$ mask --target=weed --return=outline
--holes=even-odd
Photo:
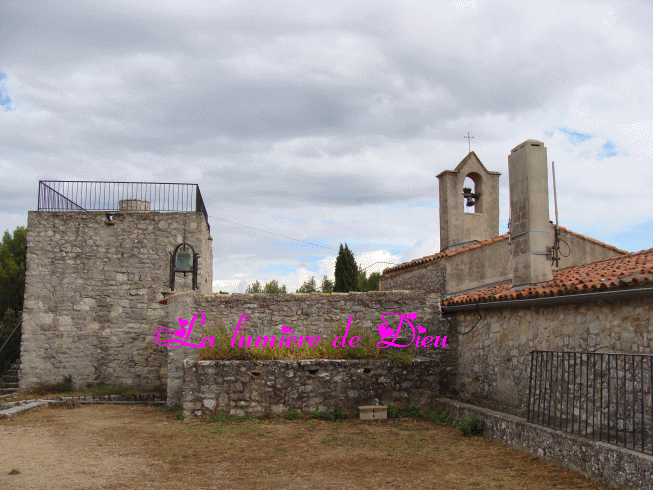
[[[212,347],[208,346],[200,349],[199,354],[199,360],[248,360],[254,362],[259,360],[294,359],[387,359],[399,364],[408,364],[412,363],[413,355],[409,352],[402,352],[379,349],[376,345],[378,338],[368,331],[352,324],[349,328],[349,338],[360,337],[357,346],[344,348],[334,346],[328,338],[322,338],[315,347],[311,347],[308,342],[304,342],[301,347],[257,346],[257,343],[263,343],[263,337],[249,336],[244,330],[239,333],[244,337],[243,343],[244,347],[233,347],[231,343],[234,335],[221,323],[214,320],[212,325],[208,327],[202,335],[206,337],[213,337]],[[330,338],[335,338],[344,334],[348,328],[340,324],[332,332]],[[278,342],[280,336],[276,336],[273,343]]]
[[[175,406],[161,405],[163,406],[159,406],[156,410],[160,412],[175,413],[179,411],[179,407]]]
[[[454,422],[453,418],[448,410],[443,410],[437,409],[434,411],[428,412],[427,416],[428,416],[429,420],[438,424],[452,426]]]
[[[456,419],[453,424],[464,436],[477,435],[481,435],[484,429],[484,425],[482,421],[476,416],[473,412],[469,417],[464,417],[462,416]]]
[[[175,415],[175,419],[178,420],[184,420],[183,412],[181,410]]]
[[[387,410],[387,414],[388,418],[415,418],[420,416],[420,409],[415,407],[411,407],[401,408],[389,406]]]
[[[15,475],[20,474],[20,471],[18,469],[14,468],[12,468],[9,472],[8,474],[11,475]]]
[[[333,420],[332,416],[330,413],[318,411],[314,411],[310,412],[309,419],[326,420]]]
[[[54,384],[41,384],[31,390],[34,394],[64,393],[69,393],[73,391],[72,380],[72,376],[69,375],[64,377],[62,382]]]
[[[300,417],[298,412],[294,411],[290,411],[283,414],[282,417],[285,420],[290,420],[288,421],[294,420],[296,420]]]
[[[332,420],[336,421],[339,420],[344,420],[349,418],[349,414],[341,409],[341,407],[337,404],[333,404],[332,412],[331,414]]]

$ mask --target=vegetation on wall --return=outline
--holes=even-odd
[[[198,360],[261,360],[296,359],[383,359],[405,364],[412,362],[413,354],[410,349],[397,350],[383,349],[378,348],[376,344],[379,340],[378,336],[362,329],[354,324],[350,325],[347,338],[359,337],[361,341],[354,347],[333,347],[333,340],[345,334],[347,328],[341,325],[336,327],[330,336],[321,338],[315,347],[310,347],[307,341],[300,347],[270,347],[256,346],[257,336],[252,336],[244,330],[239,332],[236,346],[242,336],[246,339],[251,336],[251,347],[233,347],[231,343],[234,335],[234,331],[230,331],[222,324],[215,321],[206,331],[204,335],[214,337],[213,347],[204,347],[199,350]],[[281,331],[276,337],[277,343],[281,335]],[[242,345],[247,345],[245,340]]]

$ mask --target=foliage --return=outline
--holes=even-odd
[[[353,253],[349,249],[346,243],[345,244],[344,249],[342,244],[340,244],[339,254],[336,260],[335,269],[335,282],[333,292],[342,292],[359,291],[358,268],[355,261]]]
[[[311,419],[324,420],[333,420],[332,416],[333,415],[327,412],[315,411],[313,411],[309,413],[309,418]]]
[[[312,276],[310,280],[304,281],[304,283],[295,291],[298,293],[308,293],[315,292],[317,291],[316,286],[316,281],[314,276]]]
[[[326,275],[325,275],[322,280],[321,287],[321,292],[325,293],[329,293],[333,292],[334,285],[332,281],[328,279]]]
[[[218,294],[230,294],[230,293],[222,291],[221,289]]]
[[[299,413],[295,411],[291,411],[284,413],[282,416],[284,420],[290,420],[288,421],[297,420],[299,417]]]
[[[462,416],[456,419],[453,424],[464,436],[477,435],[481,435],[484,429],[484,425],[482,421],[476,416],[473,412],[469,417],[464,417]]]
[[[264,285],[263,291],[264,293],[273,294],[283,293],[283,294],[287,293],[286,286],[285,284],[280,287],[279,288],[278,281],[274,279]]]
[[[331,416],[334,421],[340,420],[344,420],[349,418],[349,414],[341,409],[341,407],[337,404],[333,404]]]
[[[258,280],[253,283],[249,284],[245,292],[247,294],[262,293],[263,291],[261,283]]]
[[[433,422],[443,425],[447,425],[452,426],[454,423],[453,417],[451,415],[448,410],[443,410],[437,409],[428,413],[428,418]]]
[[[0,328],[0,345],[2,345],[15,326],[19,312],[22,312],[25,283],[26,237],[26,227],[17,227],[13,235],[6,231],[0,244],[0,318],[2,322],[2,328]]]
[[[419,408],[413,407],[396,407],[388,406],[387,412],[388,418],[414,418],[419,417],[421,413]]]
[[[246,294],[263,293],[273,294],[278,293],[287,293],[286,285],[279,287],[278,281],[274,279],[263,285],[258,280],[253,283],[249,284],[246,290]]]
[[[32,389],[31,391],[36,394],[61,393],[69,393],[73,391],[72,380],[72,376],[69,375],[64,377],[62,382],[54,384],[41,384]]]
[[[377,272],[372,273],[368,278],[365,270],[359,268],[359,291],[379,291],[379,282],[382,275]]]
[[[378,291],[379,289],[379,283],[382,276],[379,272],[373,272],[369,277],[367,281],[367,291]]]
[[[333,347],[333,341],[336,337],[344,335],[347,329],[344,325],[337,326],[328,337],[321,338],[315,347],[311,347],[306,340],[301,347],[278,347],[281,331],[275,338],[275,346],[256,347],[256,336],[252,336],[250,347],[239,347],[240,335],[245,338],[242,345],[247,346],[247,327],[239,333],[236,346],[232,347],[233,331],[228,330],[223,324],[214,319],[202,335],[214,338],[213,347],[206,346],[199,350],[199,360],[248,360],[252,361],[261,360],[286,359],[381,359],[390,360],[399,364],[412,363],[412,351],[408,350],[404,353],[376,347],[378,337],[352,323],[349,328],[347,339],[359,337],[357,347]]]

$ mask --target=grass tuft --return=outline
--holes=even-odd
[[[484,423],[473,413],[468,417],[461,416],[454,421],[453,426],[457,428],[464,436],[477,435],[482,435],[484,428]]]

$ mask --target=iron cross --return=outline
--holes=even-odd
[[[471,152],[471,139],[475,137],[471,136],[469,136],[469,132],[468,130],[468,135],[463,137],[468,139],[468,152]]]

